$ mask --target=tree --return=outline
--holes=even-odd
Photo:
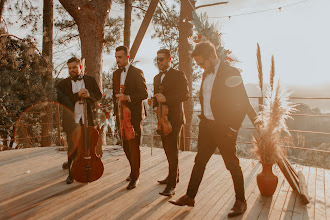
[[[37,3],[38,0],[0,0],[0,12],[3,18],[0,22],[5,21],[7,24],[12,25],[15,23],[19,23],[21,28],[31,28],[31,30],[34,34],[38,29],[38,25],[41,17],[41,15],[38,10],[38,6],[34,6],[33,2],[34,3]],[[5,8],[8,13],[12,13],[16,15],[14,16],[9,16],[5,18],[3,14]]]
[[[125,7],[124,30],[124,45],[130,48],[130,44],[131,30],[131,24],[132,6],[132,0],[126,0],[125,3]]]
[[[180,16],[179,25],[179,59],[180,63],[179,65],[179,69],[185,72],[187,78],[189,83],[190,95],[192,98],[192,85],[193,81],[192,72],[193,72],[192,65],[192,58],[188,55],[192,48],[188,40],[192,35],[193,33],[192,29],[193,25],[187,21],[192,20],[192,15],[194,8],[195,1],[185,0],[181,0]],[[192,121],[193,113],[193,108],[194,104],[192,99],[190,99],[184,103],[185,115],[186,115],[187,125],[184,130],[186,138],[187,137],[191,136],[191,127],[190,125]],[[184,140],[186,144],[184,145],[186,149],[180,149],[183,150],[190,150],[190,139],[186,140],[188,141]]]
[[[53,83],[52,84],[53,75],[52,77],[53,61],[53,0],[44,0],[43,17],[43,36],[42,51],[42,55],[45,61],[44,66],[46,70],[45,79],[45,83],[46,81],[45,87],[48,88],[47,91],[52,91],[52,87]],[[42,114],[42,137],[41,146],[50,146],[52,143],[52,128],[53,128],[52,124],[53,122],[52,117],[53,113],[51,105],[46,105],[44,110],[45,110]],[[53,100],[51,93],[46,94],[49,101]]]
[[[0,0],[0,25],[2,21],[2,18],[3,12],[4,10],[4,5],[6,1],[7,0]]]
[[[60,2],[66,10],[73,18],[78,27],[81,44],[82,57],[86,58],[86,74],[94,76],[100,87],[102,88],[102,56],[104,37],[104,27],[111,8],[112,0],[95,0],[91,1],[81,0],[59,0]]]

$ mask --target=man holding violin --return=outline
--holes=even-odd
[[[148,97],[146,84],[143,72],[129,63],[129,49],[125,46],[120,46],[116,48],[115,56],[117,64],[119,68],[113,73],[113,92],[114,112],[117,121],[118,129],[122,134],[121,136],[123,148],[131,168],[131,172],[126,180],[130,182],[127,187],[128,190],[135,188],[138,183],[140,172],[140,152],[141,130],[141,122],[145,117],[145,109],[142,101]],[[129,123],[133,128],[129,131],[125,130],[121,125]],[[127,138],[125,135],[133,130],[134,129],[133,137]],[[126,108],[129,112],[125,111],[123,115],[123,109],[117,109],[121,106]]]
[[[178,165],[178,138],[182,125],[185,121],[185,117],[183,109],[183,102],[189,98],[189,91],[188,82],[184,72],[171,68],[171,52],[167,49],[162,49],[157,52],[157,64],[160,71],[161,72],[154,77],[154,88],[153,107],[157,106],[158,120],[158,127],[157,131],[161,136],[163,147],[168,160],[169,168],[168,176],[162,180],[157,180],[161,184],[166,184],[165,189],[159,194],[166,196],[171,196],[175,194],[175,189],[176,185],[179,180]],[[151,99],[148,103],[151,104]],[[159,113],[163,110],[162,114]]]
[[[63,119],[62,124],[64,132],[66,133],[68,145],[68,162],[65,162],[62,166],[63,169],[69,169],[69,174],[66,180],[66,184],[71,184],[74,180],[71,174],[71,168],[72,162],[75,158],[77,154],[77,149],[75,149],[72,138],[72,133],[76,127],[85,123],[85,119],[83,115],[83,110],[82,99],[87,99],[87,108],[88,126],[94,126],[92,110],[95,108],[95,103],[102,98],[102,94],[96,81],[94,77],[83,74],[81,62],[78,58],[72,56],[67,62],[69,73],[69,77],[60,81],[56,86],[57,92],[57,98],[58,102],[64,106],[63,111]]]

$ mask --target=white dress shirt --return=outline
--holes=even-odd
[[[79,123],[80,119],[82,119],[82,122],[85,123],[83,108],[83,104],[82,100],[80,100],[75,103],[74,111],[75,123]],[[74,94],[79,92],[81,90],[79,89],[85,88],[85,85],[84,80],[77,80],[75,83],[72,79],[71,81],[72,85],[72,91]]]
[[[129,63],[123,68],[125,69],[121,72],[120,81],[120,85],[124,85],[126,80],[128,70],[130,66],[130,63]],[[130,96],[128,96],[128,102],[131,102]]]
[[[220,60],[219,60],[214,69],[214,73],[211,73],[206,76],[203,83],[203,109],[204,115],[207,119],[211,120],[215,120],[213,115],[211,107],[211,102],[210,104],[212,92],[214,81],[220,65]]]
[[[126,81],[127,74],[130,64],[128,64],[123,68],[125,69],[121,72],[120,81],[120,85],[124,85],[125,83],[125,79]]]

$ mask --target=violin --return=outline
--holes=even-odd
[[[170,122],[168,119],[168,115],[169,109],[168,111],[168,106],[163,104],[160,102],[158,102],[157,111],[158,126],[156,132],[161,135],[165,135],[165,136],[171,133],[172,131],[172,127]],[[163,88],[161,85],[159,88],[159,92],[161,93],[163,92]]]
[[[72,134],[72,138],[74,145],[78,150],[78,154],[72,165],[71,170],[72,177],[78,182],[85,183],[92,182],[100,178],[103,174],[104,170],[104,166],[100,158],[96,153],[96,147],[99,138],[99,134],[97,130],[92,126],[88,126],[87,109],[87,103],[86,99],[83,99],[83,103],[84,117],[85,121],[84,126],[79,126],[74,130]]]
[[[131,123],[131,112],[129,108],[127,107],[126,102],[127,101],[122,101],[118,100],[118,106],[119,124],[119,134],[122,138],[121,138],[123,141],[123,136],[126,140],[131,140],[135,138],[135,132],[133,127]],[[123,94],[124,94],[124,85],[120,85],[120,93]]]

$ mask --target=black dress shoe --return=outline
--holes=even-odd
[[[68,169],[69,167],[68,162],[64,162],[62,166],[62,169]]]
[[[127,179],[125,180],[130,182],[132,179],[130,175],[126,178]]]
[[[137,184],[138,184],[139,180],[131,180],[127,187],[128,190],[130,190],[134,188],[136,188]]]
[[[169,201],[171,203],[178,206],[184,206],[186,205],[190,207],[194,207],[195,203],[195,200],[190,198],[186,195],[183,196],[177,200],[173,200]]]
[[[70,175],[69,175],[66,180],[66,183],[69,184],[73,183],[74,181],[73,177]]]
[[[173,196],[175,193],[175,188],[173,187],[167,187],[163,190],[165,191],[163,191],[158,194],[165,196]]]
[[[167,178],[163,180],[157,180],[159,184],[168,184],[168,179]],[[177,184],[179,182],[179,178],[177,178]]]
[[[163,180],[157,180],[159,184],[167,184],[168,183],[167,178]]]
[[[232,217],[237,216],[242,214],[246,211],[247,207],[247,205],[246,201],[244,201],[236,200],[234,205],[231,210],[228,214],[228,217]]]

